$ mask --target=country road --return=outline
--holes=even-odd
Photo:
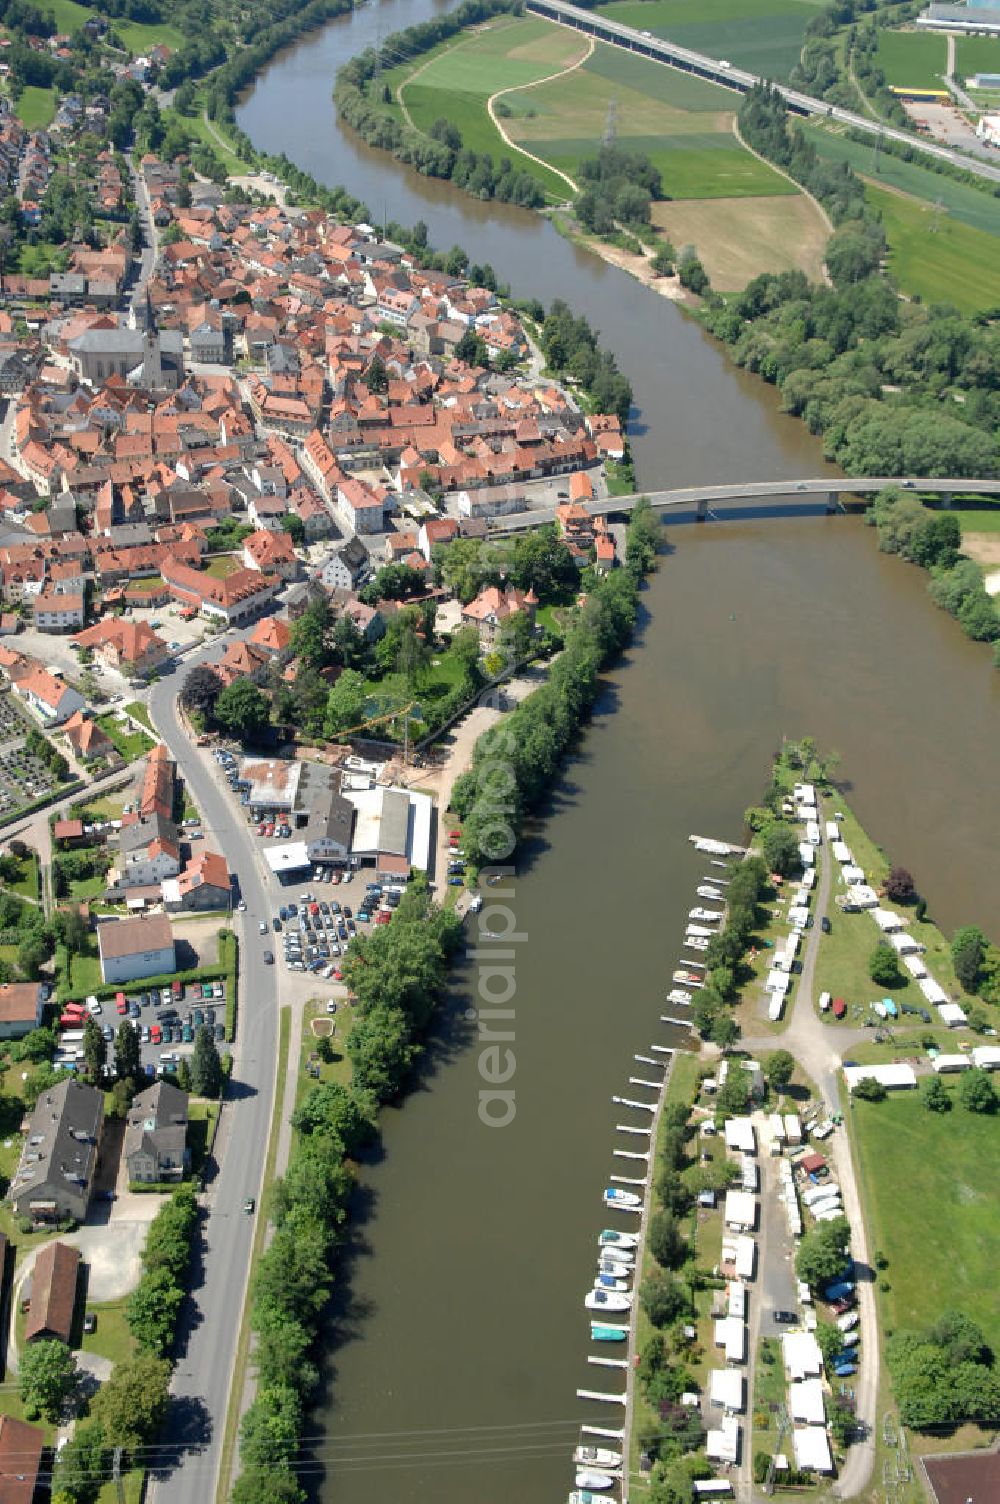
[[[157,1504],[210,1504],[215,1494],[223,1430],[228,1406],[234,1353],[242,1317],[255,1224],[243,1209],[246,1197],[260,1198],[264,1160],[274,1098],[278,1031],[276,968],[262,964],[261,953],[268,943],[257,935],[258,921],[268,917],[270,908],[246,826],[216,771],[212,757],[194,746],[181,725],[177,707],[178,673],[166,676],[150,689],[149,708],[153,724],[171,752],[201,812],[207,848],[221,851],[238,879],[248,912],[234,916],[240,942],[239,1017],[232,1080],[223,1106],[215,1155],[219,1169],[206,1190],[202,1248],[196,1255],[191,1297],[183,1309],[178,1339],[178,1361],[172,1385],[172,1411],[163,1433],[171,1438],[162,1468],[155,1473],[149,1496]],[[215,643],[187,659],[185,671],[218,650]]]

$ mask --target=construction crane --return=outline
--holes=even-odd
[[[411,712],[417,707],[417,700],[411,700],[404,706],[369,718],[353,726],[338,731],[337,737],[342,738],[357,734],[373,726],[396,720],[401,716],[405,717],[404,734],[404,764],[408,763],[409,743],[409,720]]]

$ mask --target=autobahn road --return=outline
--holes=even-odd
[[[195,1260],[192,1294],[183,1311],[178,1344],[179,1357],[172,1384],[173,1412],[166,1429],[170,1439],[163,1470],[152,1480],[151,1497],[161,1504],[210,1504],[215,1495],[222,1436],[228,1406],[235,1348],[242,1318],[255,1221],[243,1211],[246,1197],[260,1198],[264,1161],[274,1099],[278,1030],[276,967],[263,965],[261,956],[269,941],[258,936],[258,922],[271,911],[248,831],[210,756],[195,747],[181,725],[177,705],[180,679],[190,667],[219,652],[217,643],[186,660],[184,668],[164,677],[150,689],[149,708],[153,723],[172,754],[201,813],[207,846],[223,852],[231,872],[238,874],[248,912],[234,916],[240,943],[239,1013],[232,1082],[223,1109],[217,1141],[218,1172],[206,1190],[202,1248]]]
[[[562,0],[526,0],[526,9],[530,12],[582,31],[608,43],[706,78],[715,83],[745,93],[756,83],[771,81],[724,62],[631,27],[615,22]],[[989,180],[1000,182],[1000,167],[933,142],[923,137],[828,103],[781,84],[776,84],[789,106],[800,114],[836,121],[875,137],[899,142],[925,155],[930,155]]]

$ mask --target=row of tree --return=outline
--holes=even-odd
[[[556,299],[542,321],[539,333],[541,346],[548,365],[554,372],[567,375],[581,384],[599,412],[617,414],[623,426],[627,423],[632,399],[632,389],[628,380],[619,370],[614,355],[600,347],[598,331],[594,330],[584,316],[575,316],[564,300]],[[540,311],[539,305],[530,305],[530,312],[537,318]]]
[[[574,213],[582,225],[591,232],[603,236],[611,234],[620,226],[627,228],[649,226],[652,202],[663,198],[661,174],[645,153],[628,150],[619,145],[603,145],[595,158],[587,158],[579,164],[578,177],[582,186],[574,202]]]
[[[275,1233],[254,1274],[251,1290],[251,1324],[256,1335],[257,1393],[240,1426],[241,1473],[232,1493],[233,1504],[300,1504],[305,1498],[295,1471],[307,1406],[320,1380],[313,1352],[334,1280],[333,1268],[354,1184],[351,1162],[373,1134],[377,1106],[397,1095],[404,1087],[446,985],[449,960],[460,940],[461,920],[432,903],[426,883],[421,881],[405,894],[390,924],[351,942],[344,973],[356,997],[356,1019],[346,1042],[352,1065],[352,1086],[326,1081],[310,1088],[291,1120],[296,1133],[286,1173],[274,1188],[271,1212]]]

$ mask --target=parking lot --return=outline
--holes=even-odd
[[[181,1058],[192,1054],[195,1030],[203,1024],[211,1028],[217,1047],[225,1040],[225,982],[217,982],[175,984],[170,988],[148,990],[137,986],[108,1000],[87,999],[87,1007],[100,1024],[111,1056],[116,1033],[121,1020],[127,1017],[140,1030],[142,1067],[150,1079],[176,1065]]]

